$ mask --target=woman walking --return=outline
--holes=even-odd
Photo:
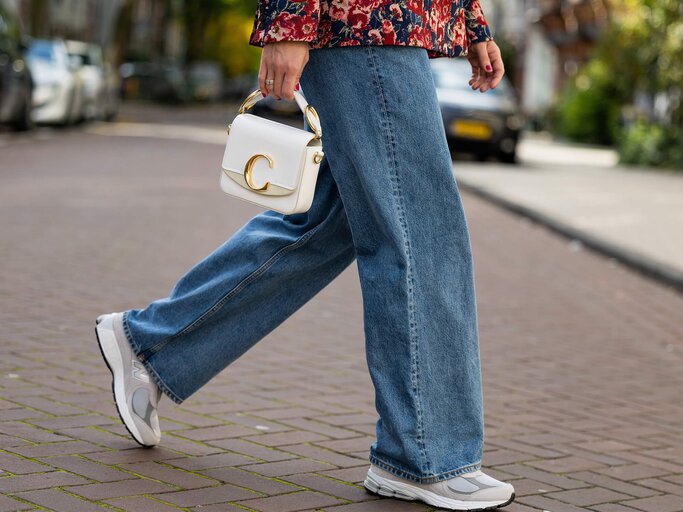
[[[428,59],[466,55],[472,65],[471,87],[483,92],[496,87],[505,72],[499,52],[477,0],[260,0],[249,44],[263,47],[259,76],[261,94],[291,101],[298,86],[320,115],[325,150],[310,211],[287,216],[270,210],[258,214],[177,282],[169,297],[152,302],[146,308],[99,316],[96,330],[101,350],[112,373],[115,402],[124,423],[137,443],[151,447],[161,442],[157,406],[162,394],[180,404],[300,308],[355,260],[358,266],[363,302],[366,354],[378,411],[377,438],[369,450],[370,467],[364,485],[371,492],[400,499],[419,500],[451,510],[480,510],[498,508],[514,501],[514,487],[482,473],[483,407],[475,290],[469,234],[456,182]]]

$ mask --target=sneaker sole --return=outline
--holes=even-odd
[[[142,447],[150,448],[156,445],[144,443],[135,424],[130,411],[126,403],[122,374],[123,370],[123,364],[121,354],[113,331],[100,328],[99,322],[96,322],[95,334],[96,334],[99,349],[106,364],[112,375],[112,392],[116,408],[119,416],[126,429],[135,441]]]
[[[369,473],[364,482],[364,486],[367,492],[373,495],[383,497],[390,497],[409,501],[420,500],[431,505],[448,510],[474,511],[484,511],[498,509],[506,506],[513,502],[515,498],[514,491],[507,501],[493,501],[471,502],[453,499],[438,495],[432,492],[406,484],[386,479],[377,475],[370,475]]]

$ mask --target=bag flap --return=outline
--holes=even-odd
[[[231,125],[222,165],[223,169],[244,176],[245,166],[251,157],[258,154],[269,155],[273,162],[272,169],[267,158],[258,158],[253,163],[252,178],[255,185],[260,186],[267,182],[289,190],[295,190],[300,178],[300,174],[308,143],[315,137],[314,133],[247,113],[236,115]]]

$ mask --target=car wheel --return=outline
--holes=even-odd
[[[13,127],[16,131],[26,131],[31,130],[34,126],[32,115],[32,98],[30,90],[27,96],[25,94],[24,103],[22,106],[21,112],[14,124]]]

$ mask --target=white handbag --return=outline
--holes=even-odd
[[[240,107],[239,112],[228,127],[228,138],[222,163],[220,187],[227,194],[285,214],[305,212],[309,209],[313,198],[320,163],[323,157],[321,124],[317,113],[299,90],[294,92],[295,99],[314,133],[248,113],[248,109],[264,97],[258,88],[246,98]]]

